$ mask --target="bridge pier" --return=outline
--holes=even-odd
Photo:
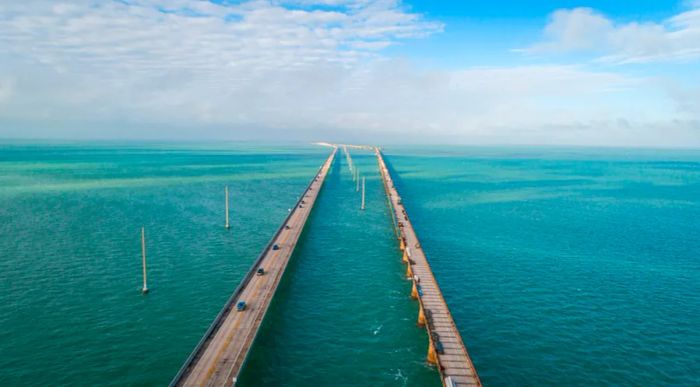
[[[418,294],[416,282],[414,281],[412,286],[411,297],[412,298],[417,300],[418,298]],[[422,314],[422,310],[421,308],[421,312]]]
[[[432,339],[429,339],[429,344],[427,358],[427,362],[434,365],[438,365],[437,355],[435,349]]]
[[[425,314],[422,305],[419,305],[419,311],[417,324],[422,327],[426,325]]]

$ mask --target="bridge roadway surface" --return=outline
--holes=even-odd
[[[414,285],[419,285],[423,294],[416,294],[427,319],[428,312],[432,315],[432,321],[425,324],[430,340],[430,346],[436,346],[432,336],[433,331],[437,333],[444,349],[444,354],[437,353],[437,365],[442,377],[443,385],[448,386],[481,386],[480,380],[461,337],[424,253],[396,188],[379,149],[375,148],[381,174],[384,181],[385,188],[397,221],[400,225],[398,232],[405,242],[413,276]]]
[[[279,283],[281,279],[335,156],[338,147],[334,147],[332,152],[320,169],[286,219],[251,268],[172,382],[170,386],[230,386],[234,384],[239,374]],[[242,300],[248,305],[244,311],[237,311],[235,305]],[[263,276],[254,275],[258,268],[262,268],[266,271]],[[278,250],[272,249],[273,244],[279,246]]]

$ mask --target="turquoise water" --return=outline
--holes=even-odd
[[[386,157],[435,273],[485,385],[700,385],[700,152],[533,148],[447,148],[419,149],[387,147]],[[217,144],[12,144],[0,145],[0,377],[0,385],[162,385],[168,383],[328,153],[328,148]],[[439,386],[438,372],[424,363],[427,337],[414,323],[417,313],[392,232],[374,157],[368,152],[353,152],[353,160],[367,176],[367,211],[358,211],[360,202],[343,156],[339,154],[263,326],[242,376],[242,385],[384,385]],[[140,225],[146,226],[151,294],[140,295]],[[223,229],[223,185],[231,186],[232,230]]]
[[[611,149],[524,149],[446,148],[420,151],[413,149],[387,150],[388,160],[398,174],[395,180],[439,282],[484,384],[492,386],[549,385],[700,385],[700,161],[700,151],[666,151]]]
[[[366,176],[366,211],[360,211],[361,199],[343,154],[339,153],[309,220],[307,227],[280,288],[279,296],[274,301],[241,378],[241,384],[247,386],[308,386],[316,384],[333,386],[388,385],[441,386],[438,373],[425,362],[428,340],[424,330],[416,325],[418,306],[410,297],[411,284],[405,278],[405,270],[391,224],[385,195],[374,153],[366,152],[352,152],[354,165]]]
[[[196,147],[190,149],[169,145],[117,146],[106,145],[92,146],[79,145],[45,146],[6,145],[0,148],[0,329],[0,385],[54,385],[58,384],[103,385],[163,385],[169,382],[277,227],[327,155],[327,150],[314,147],[292,149],[252,147]],[[146,296],[140,295],[140,226],[146,226],[150,293]],[[231,231],[223,229],[224,184],[231,186]]]

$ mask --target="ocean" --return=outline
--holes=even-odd
[[[557,385],[700,385],[700,158],[700,151],[522,147],[384,147],[397,186],[483,383],[488,386]],[[330,149],[308,145],[0,142],[0,385],[167,385],[327,155]],[[416,326],[417,304],[411,300],[374,156],[369,151],[351,151],[355,164],[367,179],[367,210],[360,211],[360,199],[343,155],[339,153],[247,361],[239,385],[335,385],[440,386],[438,371],[424,362],[428,343],[425,330]],[[150,294],[141,295],[140,227],[146,227]],[[224,229],[224,185],[231,191],[231,230]]]

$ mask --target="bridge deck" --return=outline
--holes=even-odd
[[[441,342],[444,353],[435,352],[437,365],[442,377],[443,384],[457,386],[481,386],[479,378],[435,278],[410,221],[379,149],[375,148],[380,170],[396,221],[398,236],[405,244],[414,283],[421,291],[416,293],[425,317],[425,324],[430,340],[431,350],[436,350],[437,342]]]
[[[214,322],[173,381],[170,386],[230,386],[234,384],[280,281],[334,158],[338,148],[334,148],[331,154],[322,166],[284,222],[258,258],[217,317]],[[240,301],[245,301],[248,307],[243,311],[237,311],[235,305]],[[266,271],[263,276],[254,275],[258,268],[262,268]],[[277,245],[279,250],[273,249],[273,245]]]

